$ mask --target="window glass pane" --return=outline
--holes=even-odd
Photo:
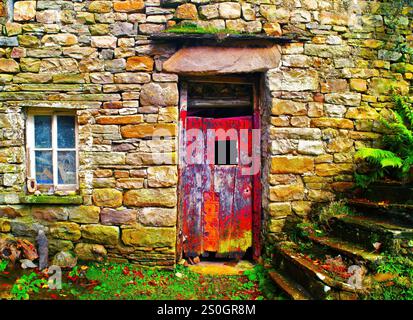
[[[58,154],[58,184],[76,184],[76,152],[74,151],[59,151]]]
[[[35,116],[34,118],[35,132],[35,147],[38,148],[50,148],[52,147],[51,130],[51,116]]]
[[[52,156],[52,152],[50,151],[35,151],[35,164],[36,176],[36,180],[38,184],[53,184],[53,173]]]
[[[215,141],[215,164],[218,165],[236,165],[238,162],[238,158],[237,141],[235,140],[217,140],[219,141]]]
[[[58,148],[75,148],[75,120],[74,116],[57,116],[57,125],[58,133],[57,131],[58,137],[57,136],[58,141]]]

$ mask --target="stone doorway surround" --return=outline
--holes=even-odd
[[[279,68],[281,59],[281,49],[280,45],[264,41],[251,41],[247,42],[233,42],[229,44],[221,45],[200,45],[184,46],[163,63],[163,71],[176,74],[181,78],[188,79],[188,77],[194,77],[199,79],[206,78],[210,81],[214,81],[214,77],[220,81],[225,81],[226,77],[230,82],[233,75],[252,75],[263,74],[269,70]],[[262,167],[260,173],[256,179],[258,179],[254,184],[257,192],[259,204],[257,208],[253,209],[257,218],[253,219],[253,258],[258,259],[261,254],[261,229],[262,209],[261,205],[262,201],[261,197],[262,171]],[[259,93],[261,90],[266,91],[262,83],[255,84],[254,128],[261,128],[261,122],[262,122],[260,109],[265,101],[260,101]],[[182,223],[182,211],[179,207],[178,211],[177,240],[177,258],[181,259],[183,254]],[[186,114],[186,85],[181,86],[180,115]],[[184,189],[179,188],[179,193]],[[182,128],[179,131],[182,136]],[[182,113],[182,106],[184,110]]]

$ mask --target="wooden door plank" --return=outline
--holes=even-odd
[[[240,259],[247,249],[252,246],[252,180],[251,176],[242,174],[241,167],[237,166],[235,174],[235,184],[233,202],[233,211],[231,229],[231,235],[230,252],[234,254],[238,254]]]
[[[217,253],[219,257],[220,253],[225,256],[229,252],[231,235],[232,212],[234,189],[234,181],[235,166],[215,165],[215,156],[214,154],[215,140],[222,138],[215,136],[215,130],[220,129],[227,130],[233,128],[236,121],[232,119],[218,119],[204,118],[204,130],[207,134],[208,151],[210,152],[209,157],[207,162],[211,171],[211,175],[213,179],[212,183],[213,191],[219,195],[219,211],[218,215],[219,223],[219,241]]]
[[[219,197],[218,193],[211,191],[207,191],[203,193],[203,251],[216,252],[220,249],[219,248]]]
[[[232,226],[231,228],[233,213],[233,202],[235,183],[235,166],[216,165],[214,172],[214,182],[215,190],[219,195],[219,247],[218,254],[225,256],[231,252],[231,236]]]
[[[207,118],[203,118],[202,128],[204,136],[204,146],[205,146],[203,155],[204,159],[204,183],[202,223],[203,229],[203,250],[205,251],[216,252],[219,248],[219,194],[214,191],[214,182],[213,178],[214,174],[214,158],[212,154],[212,148],[214,147],[213,140],[214,140],[213,133],[209,129],[211,128],[212,120]]]
[[[241,257],[248,248],[252,246],[252,176],[242,170],[249,165],[247,161],[251,154],[252,146],[251,141],[252,117],[245,117],[238,121],[239,134],[238,138],[239,152],[239,158],[240,160],[236,168],[235,177],[234,199],[233,210],[231,244],[231,251],[232,253]]]
[[[261,208],[262,198],[261,192],[262,188],[261,183],[261,141],[259,138],[259,143],[253,144],[253,153],[258,156],[259,163],[257,165],[259,169],[257,173],[253,177],[253,227],[252,225],[253,233],[253,259],[258,260],[261,254]],[[260,103],[264,101],[260,99],[260,94],[259,90],[260,86],[264,86],[263,79],[261,77],[261,83],[258,81],[254,84],[253,89],[254,113],[253,111],[253,129],[257,130],[261,129]],[[261,132],[260,137],[261,139]]]
[[[188,83],[184,80],[180,85],[179,117],[179,140],[178,153],[179,157],[178,168],[178,177],[179,181],[178,188],[178,208],[177,231],[177,246],[176,250],[177,254],[177,261],[180,261],[183,257],[183,245],[184,211],[184,196],[185,194],[183,180],[183,174],[185,171],[185,164],[184,162],[186,146],[186,141],[185,137],[186,127],[187,105],[188,99]]]

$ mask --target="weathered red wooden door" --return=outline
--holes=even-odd
[[[216,257],[242,257],[248,248],[252,246],[252,223],[253,201],[252,194],[253,176],[243,169],[249,167],[248,159],[252,150],[251,135],[253,124],[253,116],[243,116],[230,118],[212,118],[190,117],[186,118],[185,142],[186,146],[185,165],[181,177],[185,183],[182,198],[184,243],[183,248],[186,255],[191,257],[214,252]]]

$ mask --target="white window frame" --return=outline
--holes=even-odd
[[[52,151],[53,179],[53,184],[40,184],[37,186],[48,186],[53,187],[53,191],[74,191],[78,190],[79,180],[78,173],[79,164],[78,141],[78,123],[76,113],[64,111],[32,111],[27,115],[26,136],[26,147],[28,158],[28,179],[32,179],[36,182],[35,154],[35,151]],[[58,151],[75,151],[76,163],[76,184],[58,184]],[[58,132],[57,129],[57,116],[73,116],[75,120],[75,148],[58,148],[57,143]],[[34,117],[37,116],[52,116],[52,148],[35,148],[35,126]]]

